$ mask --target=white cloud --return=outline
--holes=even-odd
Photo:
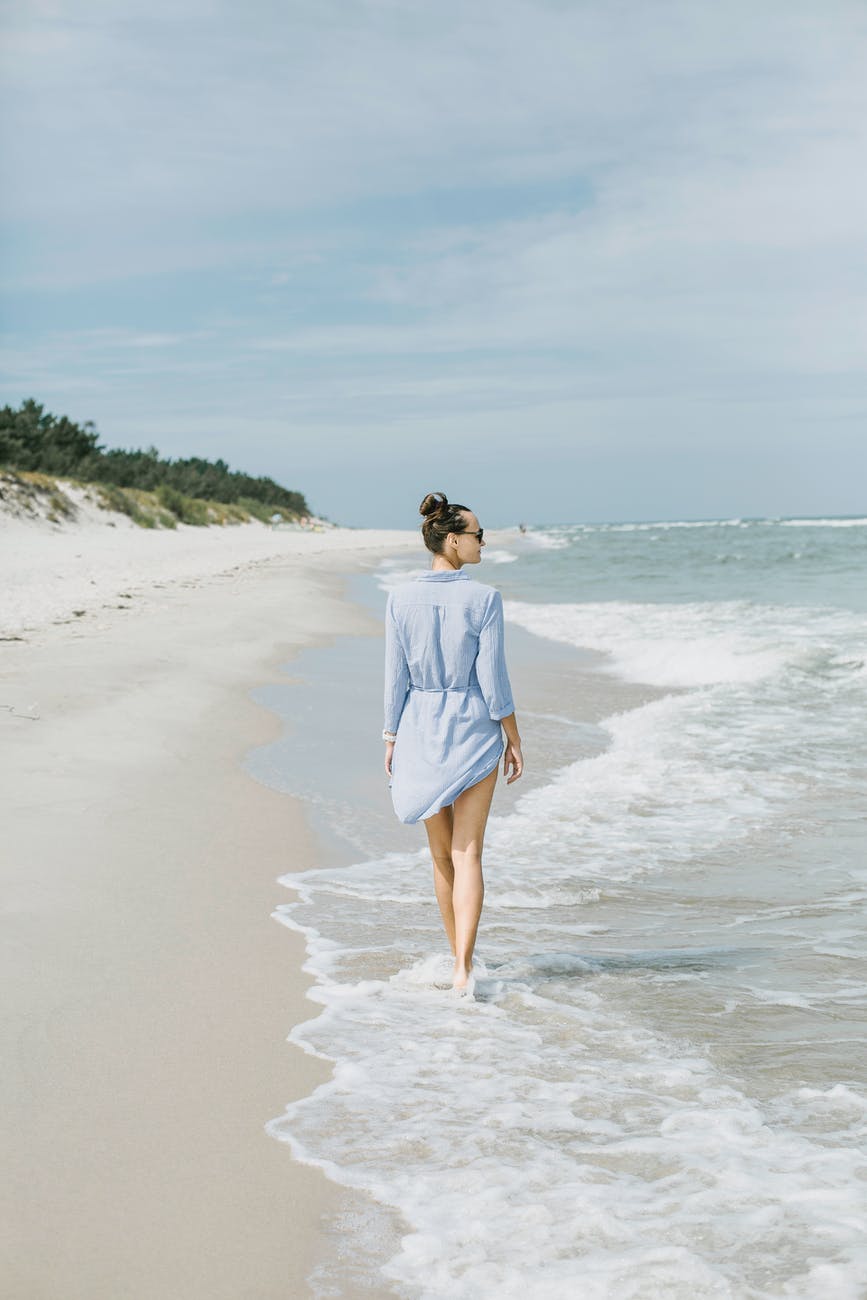
[[[495,439],[506,412],[516,442],[525,423],[552,447],[606,430],[624,446],[651,418],[689,438],[696,416],[684,404],[744,402],[738,427],[780,446],[801,414],[816,437],[864,398],[867,154],[867,9],[847,0],[709,4],[686,2],[563,5],[554,1],[298,0],[293,3],[124,3],[27,0],[8,16],[3,143],[8,288],[35,293],[44,323],[16,341],[5,368],[13,394],[25,383],[61,397],[89,383],[100,409],[72,414],[121,417],[124,397],[153,424],[192,432],[260,405],[275,412],[262,437],[291,418],[351,445],[356,428],[430,430],[442,439],[464,412],[477,440]],[[69,317],[79,291],[87,330],[57,330],[50,307],[54,293]],[[140,305],[141,288],[162,275],[165,308]],[[697,422],[708,443],[725,437],[725,419]],[[104,327],[95,329],[91,295],[104,304]],[[759,408],[777,401],[778,417],[769,421]]]
[[[802,110],[848,111],[848,106],[803,96],[838,74],[857,80],[853,51],[864,15],[857,6],[830,4],[822,20],[808,4],[698,6],[684,2],[619,7],[494,0],[468,5],[330,3],[312,0],[290,6],[214,4],[51,5],[35,23],[25,9],[8,34],[6,156],[21,179],[10,211],[38,220],[46,209],[79,218],[102,206],[111,213],[205,214],[216,200],[222,213],[275,205],[292,210],[368,195],[474,182],[529,182],[651,159],[673,147],[687,158],[707,146],[730,148],[722,132],[767,131],[773,123],[751,121],[754,112],[774,110],[782,132],[792,110],[797,130]]]

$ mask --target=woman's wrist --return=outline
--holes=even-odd
[[[386,729],[384,729],[382,735],[383,740],[389,743],[393,743],[396,739],[396,733],[390,732]]]

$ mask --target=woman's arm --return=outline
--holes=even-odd
[[[507,779],[506,783],[510,784],[521,776],[523,769],[523,759],[520,738],[517,725],[516,714],[513,712],[506,717],[499,719],[506,735],[506,744],[504,752],[504,775]],[[510,766],[512,769],[511,776],[509,772]]]
[[[523,768],[523,759],[509,676],[506,664],[504,642],[504,619],[501,593],[494,591],[479,634],[479,650],[476,662],[478,680],[491,718],[500,722],[506,735],[506,745],[504,753],[504,774],[509,785],[521,775]]]
[[[398,635],[393,606],[392,596],[390,593],[386,605],[385,628],[385,679],[384,702],[384,731],[393,735],[397,732],[409,687],[409,670],[404,651]],[[386,772],[391,776],[391,762],[394,746],[393,742],[386,742]]]
[[[505,660],[503,607],[501,593],[493,591],[479,634],[479,646],[476,661],[477,678],[491,719],[500,721],[514,712],[514,705],[511,686]]]

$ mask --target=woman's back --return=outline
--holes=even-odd
[[[429,816],[495,767],[503,748],[499,720],[515,711],[504,653],[502,598],[497,590],[470,579],[463,571],[433,571],[394,589],[388,598],[386,619],[385,727],[397,735],[393,767],[392,793],[399,818],[411,823]]]
[[[393,684],[400,692],[403,657],[406,671],[406,688],[432,692],[481,689],[493,720],[508,715],[513,707],[503,648],[502,598],[496,589],[470,579],[462,569],[454,572],[432,571],[391,591],[387,605],[386,628],[392,630],[391,655],[387,655],[386,678],[395,677]],[[396,660],[389,675],[389,657]]]

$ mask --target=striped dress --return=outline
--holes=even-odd
[[[403,823],[415,823],[433,815],[494,770],[504,750],[500,720],[515,711],[505,659],[502,597],[498,591],[472,579],[462,570],[429,572],[394,589],[388,597],[385,627],[385,730],[397,733],[392,766],[391,794],[396,815]]]

